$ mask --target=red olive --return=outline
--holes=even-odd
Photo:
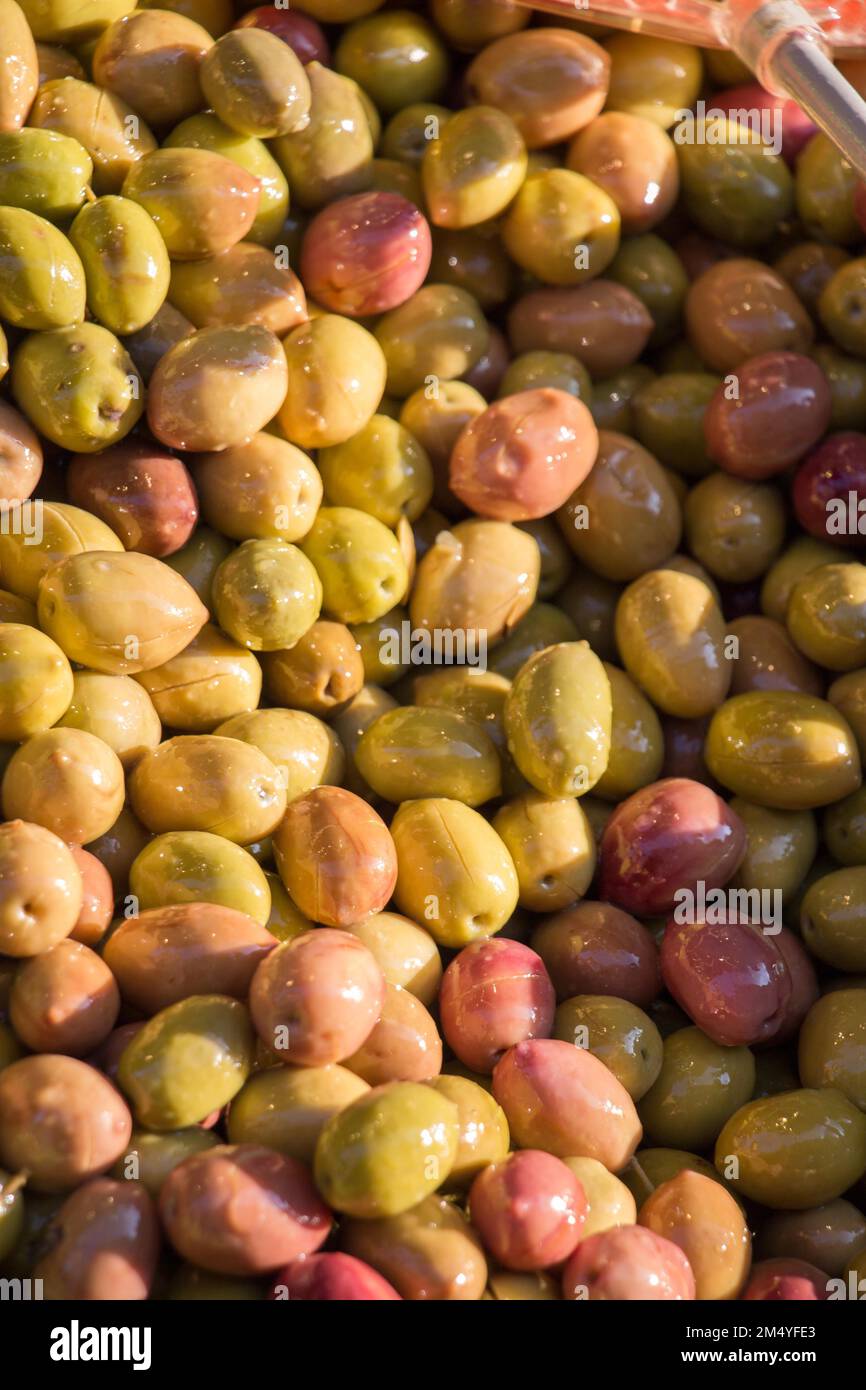
[[[746,831],[738,815],[706,785],[684,778],[669,778],[642,788],[618,806],[606,824],[600,847],[600,895],[639,915],[652,917],[674,909],[678,891],[693,890],[700,880],[708,889],[721,887],[734,875],[746,850]]]
[[[831,435],[804,460],[797,471],[792,487],[792,499],[797,521],[809,534],[823,541],[851,548],[861,547],[866,533],[866,434],[845,430]]]
[[[746,361],[736,372],[738,390],[733,395],[729,381],[720,383],[705,412],[704,429],[709,457],[726,471],[738,477],[758,481],[773,477],[801,458],[822,438],[829,424],[832,405],[830,386],[820,367],[805,355],[781,351],[766,353]]]
[[[535,1037],[549,1037],[552,1029],[556,1001],[554,989],[541,956],[518,941],[494,938],[474,943],[461,951],[447,967],[442,980],[439,1003],[443,1031],[447,1042],[465,1066],[478,1073],[490,1073],[504,1052],[517,1043]]]
[[[314,217],[306,230],[301,253],[301,276],[308,295],[334,312],[356,318],[385,312],[403,304],[421,287],[429,269],[432,253],[431,233],[426,219],[415,205],[395,192],[377,191],[353,195],[333,202]]]
[[[273,1300],[306,1301],[401,1301],[401,1296],[386,1279],[365,1262],[343,1252],[329,1252],[303,1256],[276,1272],[268,1297]]]

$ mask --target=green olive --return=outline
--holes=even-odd
[[[813,1087],[833,1087],[840,1091],[862,1111],[866,1111],[866,989],[840,989],[826,994],[813,1005],[801,1027],[798,1044],[800,1077],[803,1085]]]
[[[43,330],[66,327],[83,321],[86,305],[85,274],[80,259],[66,237],[47,220],[20,208],[0,207],[0,315],[11,326],[29,330]]]
[[[69,231],[69,239],[81,258],[86,277],[88,306],[92,314],[111,332],[121,335],[133,333],[143,328],[161,308],[168,290],[170,269],[167,249],[156,225],[145,210],[131,200],[107,195],[89,204],[79,212]]]
[[[361,91],[354,81],[315,61],[305,68],[311,91],[310,122],[304,129],[275,139],[271,148],[292,189],[292,193],[304,209],[315,210],[337,199],[365,189],[370,178],[375,144]]]
[[[603,666],[585,641],[558,644],[536,653],[523,667],[514,681],[506,703],[505,720],[509,749],[520,771],[535,788],[552,797],[580,794],[593,788],[607,769],[611,747],[612,705],[611,686]]]
[[[838,1089],[803,1089],[750,1102],[735,1113],[724,1125],[714,1149],[717,1172],[728,1178],[736,1192],[775,1210],[800,1210],[834,1200],[856,1182],[866,1170],[866,1118]]]
[[[866,868],[856,866],[828,873],[816,879],[808,888],[802,900],[800,919],[803,940],[810,952],[820,960],[843,971],[854,972],[866,970],[866,936],[864,910],[866,899]]]
[[[253,137],[242,136],[225,125],[212,112],[201,112],[188,118],[175,128],[163,143],[169,147],[185,146],[209,150],[233,161],[258,180],[260,191],[258,210],[247,236],[248,240],[269,247],[279,247],[289,208],[289,189],[285,176],[265,143]]]
[[[663,1060],[655,1083],[642,1099],[639,1113],[647,1138],[660,1145],[703,1152],[711,1148],[726,1121],[752,1097],[755,1083],[755,1059],[747,1047],[724,1047],[715,1043],[696,1027],[680,1028],[665,1039]]]
[[[727,700],[712,718],[705,743],[705,759],[710,772],[733,793],[761,805],[784,810],[809,810],[838,800],[859,788],[861,779],[860,760],[852,730],[829,702],[794,691],[752,691]]]
[[[135,859],[130,869],[129,882],[130,892],[137,898],[140,911],[176,903],[193,902],[215,903],[244,913],[264,925],[268,920],[271,908],[270,890],[264,872],[247,851],[221,836],[205,832],[175,831],[154,837]]]
[[[479,813],[460,802],[441,798],[430,798],[403,803],[390,824],[398,859],[398,875],[394,898],[399,910],[423,926],[440,945],[457,948],[495,934],[509,921],[518,903],[519,885],[514,863],[502,839]]]
[[[452,116],[442,125],[437,139],[427,142],[421,166],[424,193],[431,220],[437,227],[464,228],[478,225],[503,212],[520,188],[526,176],[527,156],[525,144],[515,124],[505,112],[490,106],[472,106]]]
[[[655,1025],[644,1012],[631,1002],[606,995],[579,995],[561,1002],[556,1011],[552,1037],[585,1048],[606,1065],[635,1102],[639,1101],[653,1085],[662,1067],[663,1051],[662,1039]]]
[[[367,1219],[394,1216],[414,1207],[445,1182],[456,1158],[460,1136],[459,1113],[455,1103],[429,1086],[408,1082],[398,1082],[379,1087],[362,1095],[326,1123],[317,1141],[314,1169],[316,1183],[325,1201],[337,1211]]]
[[[196,1124],[227,1103],[240,1091],[252,1068],[254,1049],[253,1032],[247,1009],[236,1000],[217,995],[201,995],[187,998],[155,1014],[134,1036],[121,1055],[118,1071],[118,1083],[129,1099],[138,1123],[150,1130],[169,1131]]]
[[[518,878],[520,906],[533,911],[557,911],[574,903],[588,891],[596,865],[596,846],[592,829],[581,802],[573,797],[553,798],[536,791],[529,791],[506,803],[499,809],[492,823],[512,857]]]
[[[732,886],[750,889],[781,891],[784,899],[792,898],[802,883],[815,857],[818,841],[814,815],[808,810],[773,809],[736,796],[731,800],[731,806],[745,826],[747,838],[746,852],[731,882]]]
[[[63,222],[74,216],[85,201],[93,172],[93,163],[85,148],[75,139],[58,131],[25,127],[14,132],[0,133],[0,204],[9,207],[19,207],[54,222]]]
[[[394,534],[375,517],[352,507],[321,507],[311,529],[301,543],[300,549],[315,568],[322,585],[324,609],[339,621],[348,624],[375,621],[403,599],[409,584],[407,567]]]
[[[20,408],[41,433],[65,450],[81,453],[98,452],[126,437],[141,416],[144,405],[142,384],[134,364],[115,335],[96,323],[81,323],[73,327],[57,328],[53,332],[35,333],[25,339],[15,355],[11,375],[12,391]]]
[[[374,792],[395,804],[425,797],[445,797],[475,807],[501,794],[501,765],[495,746],[482,725],[462,714],[440,708],[408,705],[385,713],[366,730],[355,749],[355,762],[359,772]]]
[[[567,169],[555,168],[531,176],[523,183],[504,220],[502,232],[504,245],[515,262],[547,284],[567,286],[580,284],[603,273],[613,260],[619,247],[620,215],[617,206],[607,193],[582,175]]]

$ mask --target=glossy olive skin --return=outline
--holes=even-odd
[[[50,1300],[139,1300],[148,1298],[156,1270],[160,1243],[159,1223],[151,1198],[140,1183],[97,1178],[83,1185],[67,1199],[45,1232],[50,1251],[35,1266],[34,1275],[42,1281],[44,1296]]]
[[[132,1173],[153,1199],[157,1198],[167,1176],[189,1156],[217,1146],[220,1141],[219,1136],[202,1124],[162,1134],[146,1130],[134,1129],[128,1150],[117,1161],[111,1171],[111,1176],[129,1181]]]
[[[214,42],[208,32],[200,25],[180,14],[146,10],[116,19],[101,34],[93,55],[92,63],[95,82],[122,97],[153,127],[167,127],[194,113],[202,104],[199,74],[201,59]],[[172,62],[173,83],[166,84],[164,65],[168,56]]]
[[[534,654],[521,669],[506,700],[505,723],[509,749],[520,771],[535,788],[552,797],[589,791],[604,773],[609,759],[612,718],[610,683],[602,665],[585,641],[556,644]],[[574,698],[567,707],[557,697],[562,689],[574,690]]]
[[[78,846],[69,847],[81,875],[83,896],[82,907],[70,936],[72,940],[87,946],[95,946],[102,938],[112,920],[114,905],[114,890],[110,874],[102,862],[92,853]]]
[[[695,1300],[695,1279],[687,1258],[673,1242],[643,1226],[629,1225],[594,1234],[581,1243],[563,1271],[563,1286],[565,1299],[601,1301],[622,1301],[637,1300],[670,1301]]]
[[[715,579],[734,584],[756,580],[765,573],[782,548],[786,525],[785,507],[778,489],[771,484],[761,484],[735,478],[720,470],[704,478],[690,491],[684,510],[685,534],[690,551]]]
[[[171,305],[197,328],[255,323],[269,329],[281,337],[308,319],[305,291],[294,272],[277,256],[262,247],[245,241],[217,254],[192,261],[175,261],[172,266],[168,293]]]
[[[795,514],[801,527],[817,539],[838,546],[852,548],[860,545],[862,516],[860,502],[866,491],[866,453],[862,434],[854,431],[842,431],[829,436],[803,460],[794,479],[792,497]],[[855,516],[850,517],[851,493],[855,494]]]
[[[605,579],[624,583],[667,560],[678,547],[682,526],[682,511],[668,477],[654,458],[632,439],[613,430],[602,430],[599,439],[599,455],[585,483],[574,492],[557,516],[559,527],[579,560]]]
[[[73,940],[63,940],[22,966],[15,976],[9,1000],[9,1016],[11,1024],[21,1041],[34,1052],[49,1053],[61,1052],[70,1056],[85,1056],[105,1040],[114,1026],[120,1007],[118,987],[110,969],[100,957],[87,946]]]
[[[98,1071],[77,1059],[46,1054],[22,1058],[0,1071],[0,1160],[5,1168],[14,1173],[26,1167],[29,1174],[28,1183],[36,1192],[67,1192],[103,1172],[125,1151],[132,1129],[132,1116],[118,1092]]]
[[[285,817],[273,836],[278,869],[295,902],[308,917],[330,927],[345,927],[383,909],[392,895],[397,875],[397,860],[391,835],[378,814],[359,797],[341,787],[318,787],[291,801]]]
[[[599,113],[607,94],[610,61],[604,49],[583,35],[557,28],[552,31],[541,29],[505,36],[488,45],[472,62],[466,75],[468,98],[473,102],[497,107],[512,116],[528,148],[537,149],[568,139]]]
[[[803,1261],[785,1258],[758,1261],[754,1264],[749,1281],[741,1296],[743,1301],[822,1301],[826,1299],[826,1276],[823,1271]]]
[[[756,1240],[756,1251],[763,1257],[803,1260],[832,1278],[842,1275],[848,1265],[866,1246],[866,1218],[852,1203],[842,1198],[822,1205],[794,1213],[772,1213],[761,1223]]]
[[[108,831],[121,811],[124,801],[124,772],[117,755],[98,738],[81,730],[58,728],[35,734],[17,749],[3,774],[2,793],[4,814],[42,824],[70,843],[86,844]]]
[[[790,633],[773,619],[757,615],[748,615],[731,622],[728,635],[737,639],[736,659],[730,690],[731,695],[738,695],[753,690],[791,690],[817,696],[824,693],[824,683],[817,669],[794,645]]]
[[[205,56],[200,71],[202,91],[207,103],[224,122],[239,133],[265,139],[305,129],[309,123],[310,87],[303,68],[293,50],[275,35],[254,28],[252,32],[233,30],[219,38]]]
[[[798,536],[774,563],[767,572],[762,583],[760,599],[761,608],[765,615],[780,623],[784,623],[791,594],[798,580],[812,569],[824,564],[837,563],[840,553],[831,545],[808,536]]]
[[[463,229],[478,225],[504,212],[523,184],[527,168],[526,148],[517,126],[508,114],[494,106],[483,104],[467,108],[440,124],[438,137],[427,143],[421,162],[421,174],[425,199],[434,225],[442,228]]]
[[[618,1172],[630,1159],[639,1141],[641,1129],[636,1110],[626,1090],[600,1061],[583,1049],[555,1039],[536,1039],[519,1043],[507,1051],[494,1070],[493,1080],[494,1094],[506,1113],[512,1136],[521,1147],[537,1147],[561,1157],[578,1156],[597,1158],[612,1172]]]
[[[373,136],[362,93],[354,82],[314,60],[305,68],[312,92],[311,119],[305,129],[277,139],[272,147],[274,155],[291,183],[293,200],[306,210],[317,210],[339,198],[365,190],[369,179],[374,149]]]
[[[342,1252],[328,1252],[300,1257],[276,1272],[270,1296],[276,1300],[289,1299],[293,1301],[399,1301],[401,1297],[390,1283],[364,1262]],[[266,14],[270,12],[269,7],[264,7]]]
[[[314,464],[300,448],[262,431],[245,443],[217,452],[197,455],[193,463],[193,471],[203,517],[226,536],[238,541],[277,536],[288,542],[297,542],[310,530],[322,498],[322,483]]]
[[[351,632],[342,624],[318,619],[291,649],[271,654],[264,659],[266,684],[270,697],[282,704],[324,718],[344,710],[364,685],[364,665]]]
[[[50,728],[67,710],[74,688],[71,669],[65,656],[57,644],[33,626],[15,622],[2,622],[0,626],[0,673],[3,679],[0,701],[0,736],[4,741],[15,742]]]
[[[713,717],[707,737],[705,753],[708,768],[718,780],[736,794],[766,806],[787,810],[806,810],[833,802],[857,789],[860,783],[860,761],[854,737],[845,720],[825,701],[793,691],[754,691],[728,699]]]
[[[113,748],[126,772],[136,763],[142,754],[157,746],[163,732],[157,712],[145,688],[127,676],[110,676],[99,671],[75,671],[70,705],[57,725],[66,728],[82,728]]]
[[[866,572],[863,566],[853,563],[823,565],[810,572],[799,581],[792,592],[786,621],[790,633],[798,648],[809,658],[834,671],[848,671],[861,666],[866,658],[866,641],[861,627],[860,606]]]
[[[311,297],[330,311],[354,318],[388,311],[409,299],[422,285],[430,265],[432,246],[429,225],[419,209],[397,193],[371,192],[336,200],[314,217],[305,232],[301,256],[301,275]]]
[[[123,439],[138,421],[144,408],[138,373],[117,337],[97,323],[85,323],[46,334],[31,334],[15,354],[11,376],[13,394],[19,407],[44,436],[65,450],[93,453]]]
[[[370,1090],[327,1122],[318,1139],[314,1165],[316,1185],[330,1206],[351,1216],[369,1220],[400,1215],[432,1194],[447,1177],[456,1156],[459,1137],[459,1119],[456,1105],[431,1087],[411,1082],[396,1082]]]
[[[394,803],[425,797],[448,797],[474,807],[496,797],[501,789],[500,761],[492,741],[480,725],[460,714],[439,709],[409,706],[385,713],[363,734],[355,751],[355,761],[359,772],[377,794]]]
[[[462,1192],[489,1163],[500,1161],[507,1156],[510,1145],[508,1125],[503,1111],[493,1098],[492,1090],[462,1074],[445,1072],[427,1083],[457,1106],[459,1131],[457,1152],[446,1184],[447,1190]]]
[[[707,407],[717,388],[718,378],[706,372],[690,371],[674,371],[643,384],[632,397],[631,410],[634,433],[646,449],[663,464],[690,477],[704,476],[711,468],[707,449],[704,427]]]
[[[476,300],[464,290],[450,285],[427,284],[401,305],[384,316],[377,324],[375,336],[387,364],[387,390],[402,400],[425,384],[430,374],[444,381],[464,376],[479,362],[489,345],[490,333],[484,316]]]
[[[201,259],[228,250],[250,232],[258,210],[260,195],[258,180],[238,164],[208,149],[179,147],[154,150],[132,167],[123,183],[123,196],[141,205],[157,225],[172,258],[180,261]]]
[[[148,397],[148,426],[159,441],[169,447],[203,453],[245,443],[274,417],[285,398],[288,380],[285,355],[275,334],[258,325],[203,328],[180,341],[161,358],[151,378]]]
[[[419,999],[408,991],[386,982],[384,998],[378,1020],[362,1045],[345,1062],[346,1067],[373,1087],[393,1081],[429,1081],[440,1073],[443,1053],[442,1042],[433,1019]]]
[[[541,350],[568,353],[582,361],[594,379],[609,377],[633,363],[644,349],[653,329],[653,320],[643,303],[627,287],[602,279],[586,285],[563,289],[542,289],[530,291],[513,304],[508,317],[508,337],[514,353]]]
[[[442,965],[438,950],[428,933],[407,918],[395,913],[386,911],[374,914],[363,921],[352,924],[347,929],[368,948],[376,960],[388,984],[396,985],[418,997],[425,1006],[430,1007],[437,997],[442,973]]]
[[[728,909],[723,916],[728,920],[716,921],[708,907],[705,920],[683,921],[677,914],[667,923],[660,952],[663,979],[671,995],[713,1041],[726,1046],[749,1045],[781,1037],[800,1022],[818,993],[812,968],[798,942],[790,946],[776,924],[757,925],[763,919],[745,909]]]
[[[866,990],[843,988],[826,995],[814,1003],[801,1028],[798,1045],[800,1077],[803,1085],[814,1087],[833,1087],[843,1093],[862,1110],[866,1110],[866,1070],[863,1063],[863,1039],[866,1026]]]
[[[507,1049],[528,1038],[549,1036],[552,1028],[555,1002],[554,990],[540,957],[519,942],[495,939],[476,943],[467,947],[450,963],[443,976],[439,1000],[443,1031],[448,1044],[466,1066],[477,1073],[490,1073]]]
[[[170,270],[168,253],[159,230],[147,211],[129,199],[108,195],[80,209],[69,231],[70,241],[80,256],[85,272],[89,308],[106,328],[119,335],[132,334],[148,324],[164,303],[169,283]]]
[[[615,623],[617,645],[628,674],[662,712],[682,718],[695,718],[714,711],[726,695],[731,679],[731,663],[724,658],[724,619],[707,586],[693,575],[662,569],[651,571],[634,580],[622,594],[617,605]]]
[[[800,1210],[835,1199],[856,1182],[866,1168],[866,1117],[835,1089],[802,1090],[751,1102],[733,1115],[723,1128],[716,1143],[715,1160],[718,1171],[729,1177],[735,1191],[774,1210]],[[738,1159],[738,1173],[731,1171],[730,1157]]]
[[[527,612],[536,595],[540,573],[540,553],[532,537],[505,523],[473,518],[439,534],[419,564],[410,602],[410,617],[414,628],[463,630],[467,639],[485,631],[490,645],[508,633]]]
[[[620,211],[623,232],[630,235],[647,232],[665,217],[675,203],[679,187],[679,175],[674,146],[658,125],[642,116],[618,111],[606,111],[577,133],[569,147],[566,158],[567,166],[584,175],[608,193]]]
[[[771,351],[807,352],[813,342],[814,330],[806,310],[783,279],[760,261],[736,258],[722,261],[709,268],[693,282],[686,299],[685,316],[690,340],[709,369],[722,373],[734,372],[746,360]],[[750,304],[748,316],[741,313],[744,301]]]
[[[817,364],[804,356],[785,352],[764,354],[749,360],[738,370],[738,395],[733,399],[722,384],[707,408],[704,424],[710,456],[719,466],[739,477],[762,480],[781,472],[804,455],[824,434],[830,422],[831,396],[826,378]]]
[[[277,768],[288,799],[302,794],[321,784],[337,784],[342,781],[346,763],[346,756],[339,736],[318,718],[301,710],[287,709],[258,709],[235,716],[218,726],[218,734],[253,745]]]
[[[531,790],[503,805],[493,818],[493,826],[509,850],[517,870],[521,906],[534,911],[557,911],[580,899],[588,889],[595,869],[596,851],[592,829],[579,800],[570,797],[552,798]]]
[[[810,811],[773,810],[735,796],[730,803],[730,809],[740,818],[746,829],[746,851],[738,869],[731,881],[732,886],[748,889],[778,889],[786,900],[791,898],[800,886],[814,858],[817,847],[817,831],[814,817]]]
[[[226,637],[215,625],[206,624],[181,653],[158,667],[135,677],[149,694],[155,711],[165,725],[180,732],[208,733],[221,722],[254,709],[261,693],[263,673],[255,655],[246,648]]]
[[[341,1242],[346,1250],[370,1264],[392,1283],[403,1298],[415,1301],[478,1301],[482,1296],[487,1278],[487,1264],[481,1241],[458,1207],[441,1197],[431,1194],[409,1210],[378,1218],[350,1219],[343,1224]]]
[[[639,1113],[648,1141],[669,1147],[701,1152],[711,1147],[725,1122],[752,1097],[755,1083],[755,1061],[748,1047],[723,1047],[696,1027],[678,1029],[665,1039],[661,1068],[655,1082],[640,1102]]]
[[[245,913],[209,902],[174,903],[148,909],[122,922],[107,941],[103,954],[127,1002],[149,1016],[192,995],[219,994],[244,999],[260,961],[274,948],[274,937]]]
[[[328,1064],[320,1067],[283,1065],[254,1073],[231,1103],[227,1125],[228,1139],[233,1143],[256,1143],[311,1166],[318,1137],[327,1121],[369,1090],[368,1083],[343,1066]]]
[[[533,1150],[521,1150],[500,1163],[489,1165],[474,1181],[469,1195],[470,1211],[473,1223],[480,1232],[486,1247],[500,1264],[514,1270],[535,1270],[556,1265],[571,1254],[581,1237],[586,1208],[586,1199],[578,1180],[568,1167],[552,1155]]]
[[[637,1103],[654,1082],[662,1063],[662,1039],[654,1023],[644,1012],[627,1001],[604,995],[578,995],[561,1003],[557,1009],[552,1036],[557,1039],[588,1050],[606,1065],[632,1098]]]
[[[692,780],[671,778],[643,788],[617,807],[604,829],[600,855],[600,885],[603,896],[632,912],[648,915],[667,912],[675,905],[677,891],[702,879],[708,889],[720,887],[733,875],[745,852],[745,831],[738,817],[710,789]]]
[[[239,844],[248,844],[270,834],[282,818],[286,803],[285,785],[277,768],[263,753],[238,739],[212,735],[185,735],[168,740],[139,761],[130,780],[130,797],[134,811],[148,828],[158,834],[174,830],[201,830],[221,834]]]
[[[75,250],[59,230],[43,218],[22,208],[4,208],[0,217],[0,254],[4,269],[4,283],[0,295],[0,306],[5,321],[12,326],[35,330],[45,330],[80,323],[84,316],[86,301],[84,269]]]
[[[291,1259],[318,1249],[327,1237],[332,1223],[331,1214],[317,1194],[308,1171],[297,1161],[255,1144],[223,1145],[190,1157],[169,1175],[160,1192],[159,1213],[172,1244],[179,1253],[201,1267],[220,1274],[253,1275],[271,1270]]]
[[[156,147],[154,136],[134,110],[117,95],[71,75],[69,80],[60,76],[42,82],[28,119],[31,124],[40,128],[59,131],[78,140],[85,147],[93,162],[93,189],[99,194],[118,194],[131,165]]]
[[[173,456],[138,443],[123,443],[100,453],[98,460],[87,456],[73,457],[67,473],[67,491],[70,501],[96,515],[116,532],[125,548],[161,558],[178,550],[189,540],[198,519],[197,499],[191,477],[182,462]]]
[[[167,1131],[200,1122],[238,1093],[252,1068],[254,1043],[248,1012],[240,1002],[218,994],[186,997],[155,1014],[131,1039],[121,1056],[118,1069],[118,1083],[130,1101],[138,1123],[152,1130]]]
[[[587,1211],[581,1234],[583,1239],[620,1226],[634,1225],[636,1217],[636,1202],[628,1188],[595,1159],[570,1157],[563,1160],[577,1178],[580,1183],[587,1201]]]
[[[583,994],[608,995],[625,999],[644,1009],[658,994],[661,982],[657,950],[652,936],[642,924],[625,912],[609,903],[585,900],[550,917],[532,935],[532,945],[541,957],[551,977],[559,1001]]]
[[[200,112],[182,121],[163,142],[168,148],[189,147],[207,150],[231,160],[259,181],[258,209],[247,237],[251,242],[270,247],[288,237],[287,222],[289,199],[288,184],[270,149],[265,143],[254,138],[241,136],[225,125],[212,113]]]
[[[694,1274],[697,1300],[732,1300],[738,1297],[747,1279],[751,1263],[751,1235],[741,1208],[737,1202],[721,1185],[710,1178],[686,1170],[658,1188],[641,1207],[638,1216],[639,1224],[678,1245],[688,1259]]]
[[[454,494],[477,514],[504,521],[524,521],[546,516],[564,503],[589,473],[597,456],[598,436],[586,406],[563,391],[544,388],[507,395],[466,426],[451,454],[449,483]]]
[[[370,951],[356,938],[338,930],[323,928],[286,941],[259,965],[250,987],[250,1006],[254,1024],[261,1039],[287,1062],[316,1067],[343,1061],[358,1050],[368,1038],[382,1010],[386,988],[384,978]]]

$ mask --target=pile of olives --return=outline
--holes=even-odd
[[[866,1276],[866,787],[866,194],[849,163],[796,105],[768,95],[733,55],[543,16],[512,0],[303,0],[303,8],[199,0],[0,0],[0,1276],[39,1279],[46,1299],[836,1299]],[[845,62],[845,77],[866,94],[866,62]],[[693,111],[714,109],[714,138]]]

